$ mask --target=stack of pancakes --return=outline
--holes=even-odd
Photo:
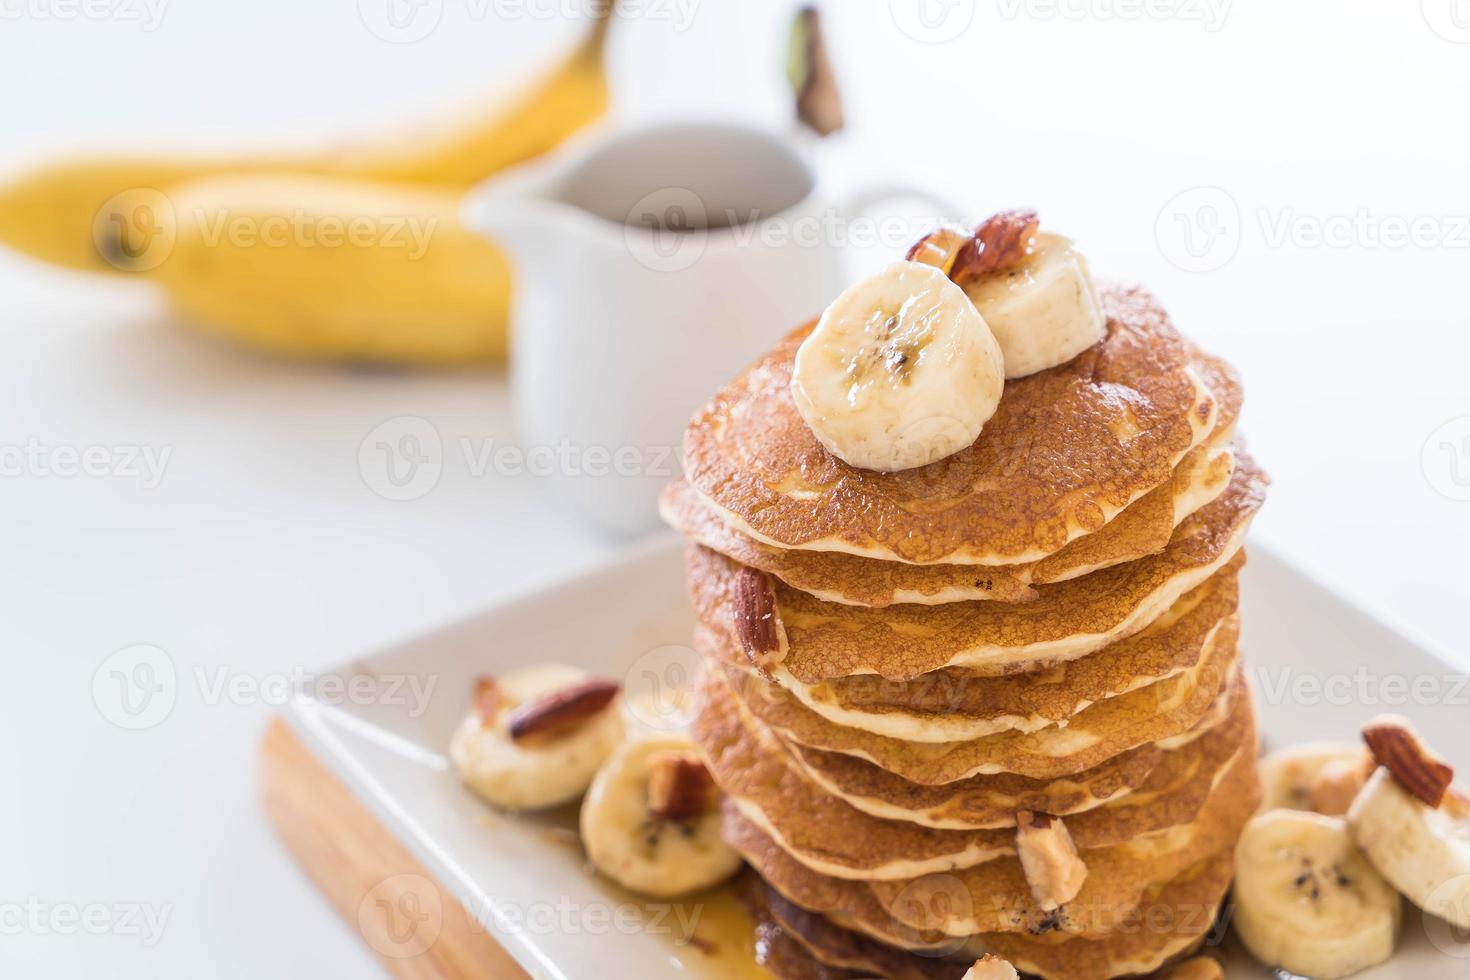
[[[1153,297],[1138,288],[1104,288],[1105,339],[1065,365],[1007,383],[999,409],[972,447],[927,467],[891,473],[854,469],[822,449],[788,393],[794,354],[811,326],[796,331],[719,393],[686,431],[686,477],[665,490],[662,512],[689,540],[688,574],[705,665],[695,735],[726,798],[726,838],[756,872],[744,887],[759,916],[765,961],[783,977],[957,977],[983,951],[1005,956],[1023,972],[1070,980],[1144,974],[1196,948],[1210,927],[1231,879],[1234,842],[1258,800],[1254,713],[1237,654],[1237,581],[1246,529],[1264,497],[1265,478],[1233,436],[1241,392],[1232,370],[1179,336]],[[1023,862],[1018,817],[1061,820],[1087,870],[1080,892],[1059,903]]]

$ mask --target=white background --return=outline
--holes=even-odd
[[[275,363],[203,340],[169,319],[144,284],[62,273],[0,253],[0,445],[143,446],[171,452],[163,481],[30,475],[0,478],[0,628],[3,632],[0,907],[144,903],[171,915],[155,946],[138,936],[56,936],[0,918],[0,971],[8,976],[293,977],[373,975],[374,965],[271,839],[255,800],[255,743],[271,708],[258,697],[208,698],[211,684],[235,677],[255,684],[331,663],[558,577],[614,552],[616,546],[555,511],[535,478],[474,477],[452,453],[438,488],[420,500],[395,504],[372,493],[358,469],[358,446],[377,424],[405,413],[430,419],[447,440],[516,440],[501,377],[373,373]],[[827,16],[852,127],[821,155],[839,184],[900,177],[941,191],[972,214],[1025,202],[1085,247],[1097,272],[1148,281],[1185,329],[1243,369],[1251,446],[1276,480],[1257,535],[1382,619],[1465,665],[1470,506],[1435,490],[1470,472],[1470,443],[1441,448],[1440,424],[1470,415],[1465,284],[1470,267],[1464,97],[1470,78],[1470,7],[1459,0],[1152,2],[1142,17],[1128,0],[931,0],[929,33],[909,2],[845,2]],[[439,25],[416,43],[387,43],[368,30],[354,0],[165,0],[155,24],[140,1],[0,0],[0,166],[63,148],[266,143],[384,132],[497,91],[541,64],[575,37],[574,0],[442,0]],[[787,4],[747,0],[670,0],[619,26],[610,55],[619,119],[720,114],[785,125],[780,71]],[[181,681],[173,714],[148,731],[122,732],[97,711],[92,675],[113,651],[143,642],[167,650]],[[1420,219],[1435,241],[1392,248],[1377,237],[1386,222]],[[1220,230],[1195,273],[1181,234]],[[1313,225],[1352,225],[1338,245],[1311,241]]]

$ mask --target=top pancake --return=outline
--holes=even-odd
[[[998,408],[973,446],[928,466],[890,474],[853,467],[831,455],[818,442],[794,405],[789,389],[795,352],[813,324],[797,330],[720,392],[692,421],[683,440],[689,482],[740,532],[780,548],[840,552],[907,563],[1006,564],[1043,560],[1076,539],[1098,530],[1130,504],[1168,481],[1180,460],[1216,427],[1219,404],[1204,375],[1219,370],[1174,330],[1158,301],[1139,287],[1102,289],[1107,325],[1104,339],[1064,365],[1008,382]]]

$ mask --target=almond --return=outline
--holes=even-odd
[[[497,715],[502,703],[501,691],[495,678],[488,676],[482,676],[475,679],[473,694],[473,709],[484,727],[490,726]]]
[[[1165,974],[1165,980],[1223,980],[1224,975],[1222,967],[1218,961],[1210,957],[1200,956],[1181,962]]]
[[[1025,258],[1039,225],[1037,213],[1033,210],[1008,210],[992,216],[978,226],[970,239],[962,245],[955,257],[949,276],[957,284],[962,286],[983,276],[1009,268]]]
[[[596,716],[607,708],[619,691],[619,684],[610,680],[593,678],[517,706],[507,719],[509,735],[515,741],[539,738],[547,738],[568,732]]]
[[[1363,728],[1363,737],[1374,759],[1389,770],[1394,779],[1408,792],[1432,808],[1439,808],[1453,779],[1454,770],[1448,763],[1428,748],[1407,719],[1396,715],[1380,715]]]
[[[1341,816],[1346,814],[1353,800],[1364,785],[1376,766],[1371,758],[1366,757],[1362,760],[1336,759],[1323,765],[1311,782],[1307,790],[1311,810],[1327,816]]]
[[[1014,966],[1008,961],[994,955],[986,955],[974,963],[964,975],[962,980],[1018,980],[1018,974]]]
[[[785,658],[785,635],[776,614],[774,590],[768,576],[764,573],[748,566],[742,568],[736,577],[734,589],[734,619],[737,635],[746,654],[755,666],[763,671]]]
[[[1087,869],[1079,855],[1073,839],[1061,819],[1045,813],[1023,810],[1017,813],[1017,849],[1026,879],[1034,897],[1043,910],[1052,911],[1076,897],[1086,879]]]
[[[718,798],[718,788],[698,755],[692,751],[667,751],[650,757],[649,810],[655,817],[666,820],[687,821],[711,812]]]
[[[971,239],[972,233],[955,226],[943,226],[922,237],[911,246],[905,256],[906,260],[934,266],[947,275],[950,273],[960,248]]]

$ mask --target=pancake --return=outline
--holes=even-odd
[[[687,538],[736,561],[772,574],[789,586],[829,602],[871,607],[908,603],[931,605],[973,600],[1024,602],[1036,597],[1033,585],[1059,582],[1164,550],[1176,525],[1224,491],[1234,467],[1234,449],[1212,443],[1192,449],[1176,469],[1173,479],[1135,502],[1097,532],[1078,539],[1044,560],[1016,565],[982,567],[950,564],[914,565],[863,558],[842,553],[786,550],[763,544],[734,531],[686,481],[678,480],[666,487],[660,498],[660,511],[666,522]]]
[[[952,831],[1014,826],[1014,811],[1024,809],[1064,816],[1082,813],[1134,792],[1146,783],[1171,752],[1185,747],[1227,723],[1236,694],[1244,698],[1250,687],[1238,682],[1228,686],[1197,725],[1185,733],[1135,748],[1074,776],[1054,780],[1029,778],[1007,773],[979,776],[934,786],[913,783],[856,757],[788,745],[790,756],[811,782],[868,815]]]
[[[965,960],[962,953],[951,956],[920,955],[879,942],[852,930],[846,929],[821,914],[800,908],[753,873],[747,873],[735,882],[736,893],[756,923],[758,962],[781,980],[825,980],[880,976],[889,980],[961,980],[975,957]]]
[[[1199,663],[1178,675],[1086,708],[1071,719],[1066,727],[1054,727],[1028,733],[1009,731],[973,740],[938,743],[908,742],[834,725],[808,709],[784,691],[746,670],[723,668],[731,690],[755,717],[797,747],[821,749],[865,760],[913,782],[929,785],[948,783],[977,775],[1009,772],[1037,779],[1052,779],[1075,775],[1133,748],[1189,731],[1203,718],[1236,669],[1237,621],[1232,617],[1215,630]]]
[[[978,601],[933,606],[901,605],[875,609],[825,602],[772,579],[777,625],[788,641],[781,665],[804,684],[855,674],[875,674],[891,680],[908,680],[944,667],[962,667],[985,674],[1020,672],[1084,656],[1143,629],[1182,596],[1227,564],[1242,546],[1249,523],[1264,498],[1265,476],[1247,456],[1241,455],[1226,492],[1182,523],[1164,552],[1063,583],[1039,588],[1037,600],[1021,604]],[[687,550],[687,571],[696,614],[705,625],[722,628],[734,639],[736,580],[744,566],[694,544]]]
[[[772,887],[800,906],[826,914],[874,939],[904,948],[943,949],[946,938],[964,938],[976,933],[1024,933],[1038,937],[1054,931],[1097,939],[1114,931],[1140,906],[1151,885],[1177,877],[1205,858],[1231,848],[1258,801],[1260,793],[1254,748],[1247,746],[1214,790],[1194,822],[1120,844],[1080,852],[1089,872],[1079,895],[1056,910],[1044,910],[1036,903],[1017,858],[1001,858],[971,868],[931,874],[909,880],[860,882],[818,874],[794,859],[727,801],[725,809],[725,839]]]
[[[1106,936],[1138,906],[1149,885],[1178,876],[1201,860],[1234,845],[1260,798],[1255,746],[1246,746],[1221,780],[1193,822],[1112,846],[1080,851],[1089,873],[1077,897],[1053,911],[1043,910],[1033,898],[1018,859],[1001,859],[971,868],[921,877],[910,882],[873,880],[867,884],[884,908],[905,925],[918,930],[937,930],[954,937],[980,932],[1049,931],[1092,937]],[[968,895],[970,908],[944,900]]]
[[[968,867],[1016,853],[1013,814],[1008,827],[985,830],[937,830],[868,815],[810,782],[777,739],[743,713],[730,699],[719,697],[718,684],[706,684],[705,699],[692,730],[715,780],[741,813],[802,864],[822,874],[858,880],[913,878],[933,872]],[[1255,747],[1252,710],[1248,697],[1235,696],[1227,722],[1189,746],[1170,753],[1136,792],[1067,819],[1067,826],[1078,848],[1106,847],[1192,821],[1226,769],[1245,746]]]
[[[847,930],[821,915],[802,909],[752,875],[740,883],[740,896],[776,955],[765,964],[782,980],[838,977],[879,976],[896,980],[959,980],[976,957],[990,951],[1007,959],[1023,972],[1052,980],[1095,980],[1150,973],[1198,948],[1214,922],[1233,873],[1233,854],[1229,847],[1194,866],[1173,881],[1150,887],[1142,906],[1117,931],[1103,939],[1068,938],[1060,943],[1014,934],[984,934],[970,938],[958,952],[945,958],[910,953]]]
[[[919,564],[1011,564],[1044,559],[1077,538],[1097,531],[1135,501],[1168,481],[1182,457],[1215,429],[1219,405],[1204,376],[1212,369],[1174,329],[1156,299],[1137,286],[1100,290],[1107,323],[1103,340],[1061,366],[1007,382],[998,408],[973,446],[928,466],[900,472],[869,471],[843,463],[821,446],[795,407],[789,389],[795,352],[815,323],[799,328],[717,394],[691,421],[684,438],[686,477],[731,526],[747,536],[779,548],[835,552]]]
[[[890,681],[872,673],[832,679],[815,685],[803,684],[780,665],[767,669],[767,675],[805,706],[834,724],[910,741],[936,742],[972,739],[1010,730],[1029,732],[1065,722],[1090,705],[1181,673],[1199,662],[1207,637],[1222,620],[1236,613],[1239,592],[1237,574],[1245,559],[1242,553],[1204,583],[1179,598],[1167,612],[1141,632],[1087,656],[1040,671],[996,677],[975,675],[961,668],[944,668],[908,681]],[[749,667],[748,657],[727,638],[700,626],[694,642],[698,651],[736,667]]]

